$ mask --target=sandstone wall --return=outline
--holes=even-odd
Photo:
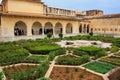
[[[116,35],[120,35],[120,18],[102,18],[100,19],[90,19],[91,23],[91,27],[93,28],[93,32],[97,34],[107,34]]]
[[[36,13],[43,14],[43,4],[40,2],[34,2],[22,0],[8,0],[8,4],[6,5],[8,8],[8,12],[16,12],[19,13],[17,12],[31,13]]]

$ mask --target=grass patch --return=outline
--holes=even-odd
[[[47,60],[47,56],[39,56],[34,55],[27,57],[25,60],[25,62],[35,63],[39,63],[44,61]]]
[[[94,71],[100,73],[104,74],[108,72],[114,68],[115,68],[115,66],[107,63],[97,62],[91,62],[93,63],[89,63],[83,66],[84,67]]]

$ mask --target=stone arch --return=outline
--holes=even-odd
[[[79,29],[79,33],[82,33],[82,24],[80,24]]]
[[[91,28],[91,32],[93,32],[93,28]]]
[[[55,24],[55,34],[59,34],[63,32],[63,28],[62,24],[58,22],[58,23]]]
[[[91,32],[90,31],[90,25],[88,23],[87,28],[87,33]]]
[[[66,26],[66,34],[72,34],[73,30],[73,27],[71,23],[68,23]]]
[[[23,21],[19,21],[15,23],[14,30],[14,35],[16,36],[27,35],[27,26],[26,25]]]
[[[32,35],[41,35],[42,33],[42,26],[40,22],[34,22],[32,26]]]
[[[44,32],[45,34],[52,33],[53,35],[53,24],[49,22],[47,22],[46,24],[45,22]]]

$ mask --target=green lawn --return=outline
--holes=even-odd
[[[104,74],[108,72],[114,68],[116,67],[112,65],[107,63],[97,62],[92,62],[90,63],[89,63],[83,66],[84,67],[88,69],[92,70],[96,72]]]
[[[27,62],[33,62],[34,64],[34,62],[38,63],[46,60],[47,58],[47,56],[39,56],[33,55],[28,57],[24,60]]]

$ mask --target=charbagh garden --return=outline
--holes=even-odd
[[[119,50],[120,44],[120,38],[107,37],[101,36],[91,36],[93,35],[81,36],[82,35],[66,37],[63,38],[62,34],[59,34],[60,38],[50,38],[51,36],[49,33],[48,38],[43,39],[29,40],[23,40],[10,42],[0,43],[0,80],[120,80],[120,67],[119,69],[120,63],[120,54]],[[97,43],[95,42],[90,46],[72,47],[60,47],[62,46],[55,43],[59,42],[66,40],[66,45],[70,45],[74,44],[68,41],[72,41],[79,40],[94,41],[99,41],[107,43],[111,43],[111,47],[101,48],[103,47],[96,47]]]

